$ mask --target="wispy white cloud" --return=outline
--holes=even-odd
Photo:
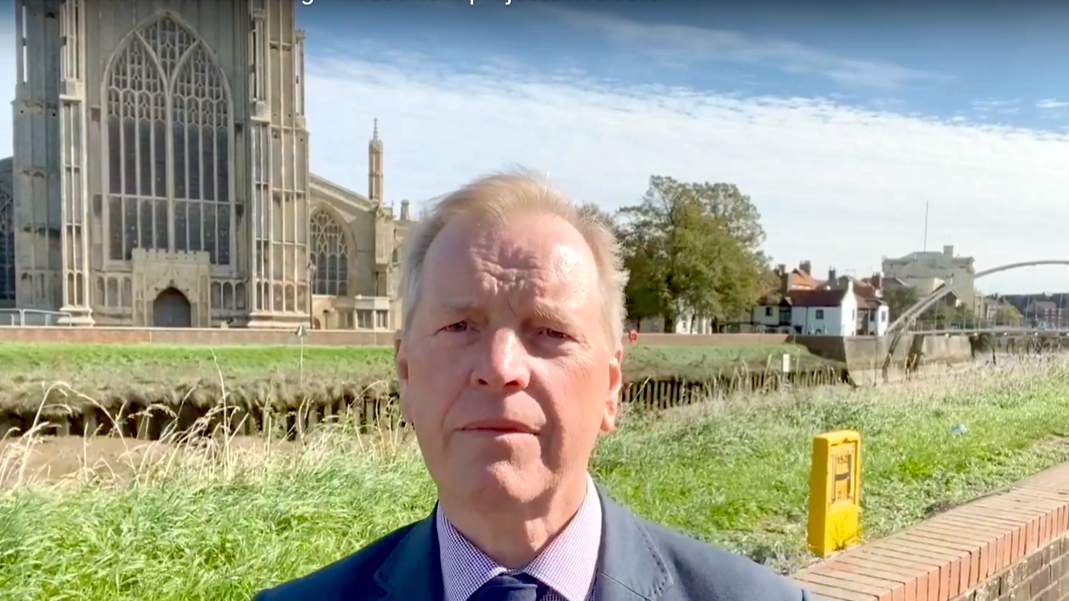
[[[992,99],[985,99],[973,100],[972,105],[974,111],[982,116],[997,115],[1009,115],[1018,114],[1020,107],[1021,99]]]
[[[952,122],[854,107],[828,99],[720,96],[681,88],[617,87],[583,79],[578,72],[552,79],[497,72],[493,76],[429,61],[405,65],[336,59],[309,62],[308,95],[315,171],[363,190],[366,170],[366,140],[372,118],[378,117],[386,146],[386,191],[391,200],[432,198],[478,175],[519,163],[544,172],[578,197],[613,209],[638,200],[653,173],[691,181],[729,181],[737,184],[757,202],[768,234],[767,248],[779,262],[812,259],[816,265],[863,272],[879,266],[881,257],[908,253],[922,246],[925,202],[930,202],[929,248],[951,243],[986,266],[1044,256],[1069,256],[1062,242],[1068,221],[1069,136],[958,120]],[[1033,274],[1010,273],[988,286],[1036,287]],[[1039,277],[1068,288],[1069,277],[1040,270]]]
[[[1044,99],[1037,101],[1036,106],[1038,109],[1045,110],[1057,110],[1069,108],[1069,102],[1056,100],[1057,99]]]
[[[607,13],[582,11],[553,4],[540,4],[533,7],[558,18],[564,24],[583,31],[603,35],[632,51],[642,52],[673,66],[688,66],[696,63],[720,61],[760,64],[792,73],[819,75],[842,84],[878,88],[893,88],[908,83],[953,81],[952,76],[888,63],[839,56],[789,40],[752,36],[737,31],[717,30],[688,25],[643,23]]]
[[[372,119],[377,117],[385,145],[385,191],[388,202],[433,198],[479,175],[519,163],[545,173],[579,199],[594,201],[611,210],[638,201],[653,173],[690,181],[724,181],[738,184],[758,205],[768,236],[766,248],[778,263],[812,259],[816,268],[862,273],[879,266],[881,256],[903,255],[922,246],[925,202],[931,203],[928,242],[930,249],[953,243],[960,252],[975,255],[981,266],[1038,258],[1067,258],[1064,232],[1069,223],[1069,135],[910,116],[857,107],[830,99],[720,96],[683,88],[621,87],[586,79],[579,70],[540,76],[507,64],[473,64],[463,69],[411,54],[379,62],[346,58],[344,52],[319,49],[310,35],[307,96],[313,171],[362,192],[366,188],[367,145]],[[1051,269],[1011,273],[987,285],[989,289],[1069,289],[1067,271]],[[14,70],[0,69],[0,105],[9,106]],[[0,118],[0,156],[10,153],[10,122]],[[0,64],[13,65],[13,48],[0,45]]]

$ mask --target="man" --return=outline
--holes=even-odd
[[[447,197],[409,232],[404,259],[404,323],[395,345],[403,416],[413,426],[428,470],[437,484],[439,503],[430,517],[389,534],[356,553],[314,573],[261,593],[256,601],[396,600],[401,601],[687,601],[803,601],[808,597],[788,581],[756,564],[641,520],[611,501],[590,479],[587,466],[598,435],[614,428],[622,379],[623,291],[627,277],[612,230],[594,214],[580,213],[568,199],[534,176],[518,173],[482,178]]]

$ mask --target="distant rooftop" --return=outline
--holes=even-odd
[[[954,262],[969,263],[974,262],[974,258],[970,256],[955,256],[953,245],[945,245],[941,251],[915,251],[900,257],[882,257],[883,262],[898,263],[909,263],[922,261],[939,257],[950,257]]]

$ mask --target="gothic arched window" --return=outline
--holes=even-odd
[[[108,180],[108,257],[113,260],[130,260],[133,248],[208,252],[211,264],[228,265],[231,253],[230,161],[231,131],[228,94],[223,74],[202,41],[192,32],[166,14],[134,33],[116,54],[106,78]]]
[[[15,297],[15,260],[13,214],[13,197],[4,190],[0,188],[0,301],[13,301]]]
[[[313,294],[347,296],[348,264],[349,249],[343,227],[336,218],[326,211],[321,209],[315,212],[310,219],[311,259],[315,267]]]

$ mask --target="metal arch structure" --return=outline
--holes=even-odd
[[[916,303],[889,325],[885,335],[891,337],[882,371],[885,381],[887,377],[894,351],[906,330],[903,325],[910,326],[929,308],[942,298],[969,283],[992,274],[1021,268],[1051,265],[1069,266],[1069,260],[1038,260],[1008,264],[985,270],[975,274],[971,280],[958,282],[938,289]]]

